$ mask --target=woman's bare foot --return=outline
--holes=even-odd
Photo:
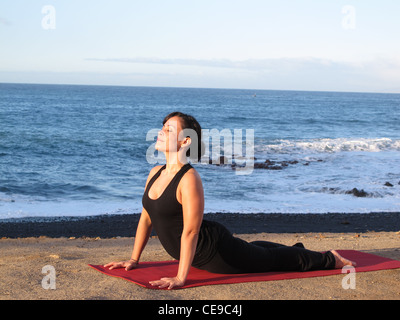
[[[335,267],[336,269],[340,269],[344,267],[345,266],[357,266],[357,263],[353,261],[346,259],[339,254],[339,253],[334,250],[330,250],[330,252],[334,255],[335,259]]]

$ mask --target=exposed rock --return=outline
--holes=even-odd
[[[254,168],[259,169],[278,170],[282,170],[283,168],[293,164],[297,164],[298,162],[297,160],[287,161],[275,161],[267,159],[266,161],[262,163],[258,162],[254,163]]]
[[[356,188],[352,188],[354,189],[344,192],[347,194],[352,194],[357,197],[366,197],[370,195],[362,189],[360,190],[359,190]]]
[[[272,162],[268,160],[266,162],[262,163],[254,163],[254,168],[257,169],[261,168],[262,169],[277,170],[281,170],[282,168],[282,166],[276,165]]]
[[[267,159],[265,162],[254,162],[254,169],[280,170],[281,170],[291,165],[294,165],[299,163],[299,161],[295,160],[276,161]],[[231,165],[232,168],[244,166],[235,162],[235,159],[232,159],[231,164],[228,162],[230,162],[228,158],[224,156],[220,156],[220,157],[215,159],[209,158],[208,163],[211,164],[219,166],[224,165]],[[239,158],[238,157],[239,163],[247,160]],[[254,156],[252,159],[253,161],[257,160]],[[309,164],[308,160],[304,165],[309,165]],[[323,161],[321,160],[316,160],[319,161]]]

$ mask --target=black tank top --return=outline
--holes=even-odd
[[[180,256],[181,238],[183,230],[183,213],[182,206],[176,198],[176,192],[180,181],[186,172],[193,168],[188,162],[179,170],[160,196],[154,200],[149,197],[148,192],[155,181],[166,167],[165,165],[152,177],[148,184],[143,196],[142,201],[143,206],[149,214],[154,229],[162,245],[169,255],[178,260]],[[199,267],[211,260],[215,254],[218,240],[218,230],[213,227],[215,223],[203,220],[200,230],[197,247],[192,265]]]

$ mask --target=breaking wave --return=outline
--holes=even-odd
[[[271,154],[272,153],[280,154],[307,153],[327,153],[350,152],[370,152],[393,151],[400,151],[400,140],[385,138],[377,138],[373,139],[361,138],[338,138],[336,139],[325,139],[303,140],[276,140],[271,143],[261,144],[256,147],[257,151],[259,152]]]

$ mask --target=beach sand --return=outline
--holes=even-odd
[[[0,221],[0,300],[7,300],[170,300],[359,300],[400,300],[400,269],[360,273],[356,274],[356,289],[346,289],[341,286],[344,275],[313,278],[198,287],[179,290],[150,290],[121,279],[107,276],[90,268],[87,264],[103,264],[113,261],[129,259],[133,246],[137,215],[112,217],[106,216],[77,219],[69,221],[65,219],[43,219],[35,222],[31,220],[11,221]],[[400,238],[399,213],[388,214],[348,215],[334,214],[318,218],[306,215],[273,215],[273,216],[217,214],[206,216],[211,220],[220,221],[226,225],[238,236],[248,241],[265,240],[291,245],[300,241],[309,249],[319,251],[334,249],[352,249],[400,260]],[[142,256],[141,261],[158,261],[171,259],[161,246],[157,237],[152,235]],[[56,273],[56,289],[43,289],[42,284],[43,277],[42,268],[47,265],[54,266]],[[132,235],[124,235],[123,228]]]

